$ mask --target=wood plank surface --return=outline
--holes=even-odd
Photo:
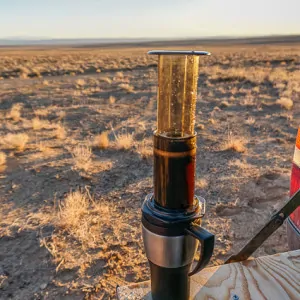
[[[239,263],[235,263],[208,268],[191,277],[191,299],[198,300],[202,299],[217,300],[223,299],[242,300],[261,300],[259,299],[282,300],[289,299],[296,300],[300,300],[300,250],[288,252],[274,255],[261,257]],[[117,288],[117,296],[119,300],[151,300],[150,287],[150,281]]]

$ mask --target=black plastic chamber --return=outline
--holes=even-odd
[[[165,208],[174,209],[186,209],[193,206],[195,198],[194,194],[195,182],[196,154],[196,137],[194,136],[174,138],[175,137],[167,137],[156,134],[154,136],[154,198],[155,202]]]

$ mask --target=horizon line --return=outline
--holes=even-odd
[[[0,37],[0,40],[21,41],[39,41],[62,40],[99,40],[103,39],[108,40],[130,40],[134,39],[141,40],[147,40],[151,39],[158,40],[166,39],[171,40],[179,40],[186,39],[190,40],[199,39],[208,39],[229,38],[233,38],[237,39],[242,38],[249,38],[272,37],[277,37],[296,36],[300,36],[300,31],[299,33],[283,34],[257,34],[251,35],[253,34],[245,35],[221,35],[199,36],[193,36],[167,37],[169,36],[163,37],[45,37],[23,36],[16,36]]]

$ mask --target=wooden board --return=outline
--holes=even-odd
[[[223,299],[238,300],[261,300],[259,299],[282,300],[288,299],[296,300],[300,300],[300,250],[257,258],[252,260],[248,260],[244,262],[218,266],[204,269],[199,273],[191,277],[191,299],[198,300],[202,299],[219,300]],[[150,285],[150,281],[142,283],[117,288],[117,296],[119,300],[151,300]]]

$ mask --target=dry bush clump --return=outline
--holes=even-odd
[[[84,86],[86,83],[84,79],[78,79],[75,81],[76,85],[78,85],[80,87]]]
[[[108,77],[102,77],[98,79],[100,80],[98,81],[102,81],[108,84],[111,84],[112,82],[112,80]]]
[[[6,147],[16,149],[20,151],[22,151],[24,150],[29,139],[29,137],[28,135],[24,133],[12,134],[11,133],[4,136],[2,142]]]
[[[225,108],[230,106],[230,104],[226,101],[222,101],[220,105],[221,108]]]
[[[115,97],[111,95],[109,98],[109,102],[110,104],[114,104],[116,100],[116,98]]]
[[[198,124],[196,127],[196,129],[203,130],[205,129],[205,126],[202,124]]]
[[[108,230],[113,230],[114,234],[118,234],[118,230],[116,226],[112,226],[111,219],[111,209],[109,203],[97,203],[91,196],[88,191],[84,192],[78,190],[78,191],[68,193],[64,201],[60,201],[58,208],[57,217],[54,222],[57,227],[62,229],[77,240],[76,244],[80,243],[83,250],[87,248],[104,247],[107,242],[111,242],[111,239],[116,240],[119,238],[105,235],[104,232]],[[67,247],[72,247],[72,240],[65,237],[64,232],[60,231],[51,244],[43,243],[50,251],[54,257],[58,258],[58,262],[63,260],[67,263],[68,260],[74,263],[74,253],[69,256],[70,248]],[[62,251],[57,253],[55,245]],[[76,257],[81,254],[80,251],[76,253]],[[118,220],[118,226],[120,226],[120,221]],[[83,259],[85,255],[80,257]]]
[[[95,137],[93,143],[93,147],[97,148],[104,149],[108,148],[110,141],[109,142],[108,132],[102,132],[102,133],[96,136]]]
[[[36,117],[32,119],[32,126],[33,130],[38,130],[42,129],[44,125],[43,126],[43,121],[41,120],[37,117]]]
[[[1,166],[5,165],[6,161],[6,154],[4,152],[0,151],[0,166]]]
[[[16,122],[18,122],[20,120],[21,116],[21,109],[23,108],[23,104],[21,103],[17,103],[13,105],[10,112],[8,113],[7,117],[14,120]]]
[[[116,72],[116,77],[121,78],[125,77],[124,76],[123,72],[119,71],[120,72]]]
[[[59,208],[59,225],[66,229],[72,230],[80,225],[80,220],[83,216],[83,215],[87,213],[89,206],[89,199],[86,194],[84,194],[79,191],[75,191],[68,194],[66,198],[63,203],[60,203]]]
[[[121,133],[116,136],[116,146],[118,149],[122,149],[127,150],[131,148],[132,146],[134,141],[133,134],[125,133]]]
[[[152,157],[153,153],[153,151],[152,147],[144,143],[140,144],[137,148],[137,152],[139,153],[142,158],[146,159]]]
[[[119,84],[119,88],[120,88],[128,92],[129,93],[130,93],[134,92],[134,88],[133,86],[128,84],[122,83],[123,84]]]
[[[56,127],[55,132],[54,134],[57,139],[65,139],[66,135],[66,131],[63,125],[59,124],[57,124]]]
[[[277,105],[278,103],[279,105],[287,110],[290,110],[293,106],[293,101],[291,99],[284,97],[282,97],[276,101]]]
[[[253,125],[255,122],[255,118],[253,117],[249,117],[246,121],[245,119],[245,124],[249,125]]]
[[[197,180],[196,183],[196,188],[203,189],[207,187],[208,185],[208,183],[206,179],[205,178],[201,178]]]
[[[228,139],[224,144],[222,148],[224,150],[231,150],[237,152],[242,153],[246,151],[245,144],[245,139],[243,138],[235,137],[230,134],[228,137]]]
[[[86,171],[90,168],[92,160],[91,158],[92,156],[92,152],[90,147],[89,146],[81,145],[76,145],[72,150],[71,155],[72,153],[74,163],[76,168],[85,170]]]
[[[61,120],[61,119],[65,118],[66,114],[66,112],[64,111],[60,111],[56,113],[57,117]]]
[[[49,154],[53,152],[53,149],[45,144],[44,142],[40,142],[36,144],[36,148],[41,152],[46,153],[44,154]]]
[[[33,130],[50,129],[54,127],[52,124],[50,124],[48,120],[43,120],[38,117],[36,117],[32,119],[32,126]]]
[[[48,108],[40,108],[35,110],[34,109],[34,114],[38,117],[44,117],[48,115],[49,113],[49,112]]]

